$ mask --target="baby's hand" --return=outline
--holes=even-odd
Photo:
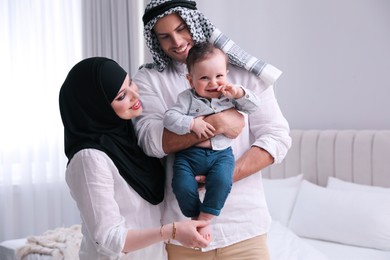
[[[215,128],[210,124],[203,120],[204,117],[198,117],[194,119],[193,122],[191,129],[198,137],[199,138],[203,137],[208,138],[212,137],[214,135],[213,133],[215,130]]]
[[[243,89],[239,86],[236,86],[229,83],[228,83],[225,85],[219,86],[217,90],[221,92],[225,97],[237,99],[242,97],[245,94]]]

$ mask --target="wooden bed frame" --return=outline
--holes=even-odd
[[[281,164],[273,165],[267,168],[262,171],[263,177],[273,179],[290,177],[303,173],[304,178],[311,182],[322,186],[326,186],[328,177],[332,176],[343,180],[361,184],[386,187],[390,187],[390,130],[291,130],[292,146],[285,159]]]

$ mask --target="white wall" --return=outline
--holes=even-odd
[[[276,85],[277,98],[282,109],[292,128],[308,129],[313,128],[324,129],[328,128],[349,129],[390,129],[390,1],[385,0],[252,0],[197,0],[198,7],[217,27],[252,54],[280,68],[284,73]]]

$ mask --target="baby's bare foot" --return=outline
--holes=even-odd
[[[211,229],[210,225],[206,225],[208,226],[198,228],[198,231],[203,237],[205,239],[208,241],[211,241]],[[198,217],[198,220],[212,220],[214,217],[215,216],[207,213],[201,212]]]
[[[207,241],[211,241],[211,230],[210,225],[208,225],[204,227],[198,228],[198,232],[203,236],[203,238],[207,240]]]

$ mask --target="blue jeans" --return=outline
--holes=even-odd
[[[219,215],[222,208],[231,189],[235,161],[231,147],[217,151],[205,148],[191,147],[180,152],[176,153],[173,168],[172,188],[182,212],[186,217],[197,217],[200,212],[208,213],[217,216]],[[197,175],[206,175],[206,185],[205,183],[206,193],[202,204],[199,198],[198,188],[198,184],[194,177]]]

